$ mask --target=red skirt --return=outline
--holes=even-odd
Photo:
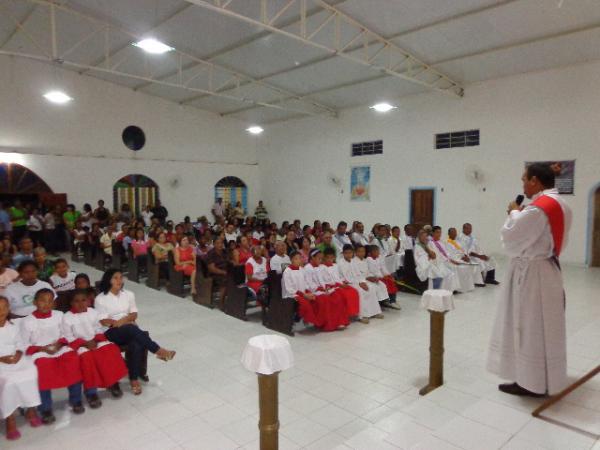
[[[191,276],[195,270],[195,266],[191,265],[175,265],[175,270],[179,272],[183,272],[185,276]]]
[[[343,297],[339,295],[326,294],[322,295],[317,295],[314,301],[310,301],[302,296],[296,296],[299,306],[299,315],[305,322],[310,323],[324,331],[335,331],[341,326],[347,326],[349,323],[349,318],[345,301]]]
[[[128,370],[122,357],[119,347],[111,343],[97,348],[93,350],[89,350],[79,355],[83,379],[84,389],[99,388],[107,388],[114,384],[127,375]]]
[[[359,315],[360,307],[360,301],[359,294],[357,290],[350,286],[343,286],[336,289],[333,293],[341,296],[346,305],[348,317],[354,317]]]
[[[386,286],[389,295],[390,294],[395,294],[399,291],[398,290],[397,286],[394,280],[390,277],[386,277],[381,279],[381,280]]]
[[[38,370],[38,382],[40,391],[50,390],[67,387],[81,381],[82,377],[78,354],[74,351],[70,351],[58,357],[54,358],[46,358],[44,357],[34,360]]]
[[[258,293],[259,290],[263,283],[264,282],[258,281],[250,281],[246,283],[247,287],[251,288],[254,292],[254,293]]]

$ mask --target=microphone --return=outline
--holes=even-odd
[[[524,195],[520,194],[516,196],[515,203],[519,206],[521,206],[524,200]]]

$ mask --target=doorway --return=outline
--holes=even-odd
[[[420,228],[426,225],[434,225],[435,219],[435,188],[409,188],[409,196],[410,194],[409,203],[410,207],[409,214],[409,222]]]
[[[592,213],[591,248],[591,267],[600,267],[600,186],[592,193],[591,204],[593,209]]]

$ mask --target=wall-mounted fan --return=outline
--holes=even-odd
[[[177,189],[181,184],[181,179],[178,175],[174,175],[176,176],[171,177],[168,182],[169,186],[173,189]]]
[[[485,175],[482,169],[478,165],[470,164],[465,169],[465,176],[467,180],[472,184],[478,186],[482,186],[485,180]]]
[[[335,175],[331,174],[330,174],[326,177],[328,177],[328,181],[331,186],[338,190],[340,194],[343,194],[344,190],[343,191],[342,181],[340,178]]]

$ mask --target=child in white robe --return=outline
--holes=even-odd
[[[83,289],[75,292],[71,300],[71,310],[63,315],[62,326],[63,333],[71,348],[78,353],[82,373],[85,397],[92,409],[99,408],[102,404],[97,394],[97,388],[109,388],[113,397],[120,397],[120,390],[115,386],[128,372],[119,347],[115,344],[108,341],[102,330],[99,313],[88,305],[88,292]]]
[[[370,290],[374,290],[379,303],[389,301],[389,296],[386,285],[380,281],[379,281],[377,277],[370,274],[368,263],[366,257],[366,247],[358,245],[355,249],[355,256],[352,261],[354,268],[361,278],[365,279]]]
[[[384,317],[381,310],[377,296],[376,288],[370,288],[366,279],[366,275],[362,276],[353,263],[354,251],[352,244],[343,246],[343,256],[338,262],[337,267],[341,280],[349,284],[356,289],[359,294],[360,308],[359,314],[360,322],[367,324],[372,317],[381,319]]]
[[[24,355],[25,347],[20,335],[18,326],[7,319],[10,313],[8,299],[0,295],[0,418],[6,420],[6,439],[11,440],[19,439],[21,435],[17,428],[15,412],[18,408],[27,408],[25,415],[31,427],[37,427],[42,424],[35,409],[41,402],[38,387],[38,381],[37,370],[30,358]]]
[[[389,303],[384,303],[384,305],[393,309],[400,309],[400,307],[396,305],[396,294],[398,290],[395,280],[387,269],[385,264],[385,260],[383,256],[381,256],[380,247],[376,245],[371,245],[368,249],[368,253],[367,262],[370,276],[376,278],[385,285],[389,296]]]
[[[347,282],[341,278],[336,262],[336,251],[331,248],[326,248],[323,253],[324,257],[323,264],[318,268],[321,281],[327,288],[332,290],[332,294],[342,298],[346,305],[347,311],[349,317],[358,317],[360,310],[360,299],[358,291]]]
[[[33,313],[20,321],[21,332],[24,343],[27,347],[26,354],[32,356],[38,371],[38,382],[41,400],[39,410],[42,416],[42,422],[46,424],[53,423],[56,419],[53,413],[51,389],[68,387],[69,395],[69,400],[73,413],[78,414],[85,412],[82,402],[82,378],[78,355],[69,346],[62,332],[62,312],[53,310],[54,294],[51,289],[42,289],[35,294],[34,301],[36,309]]]

